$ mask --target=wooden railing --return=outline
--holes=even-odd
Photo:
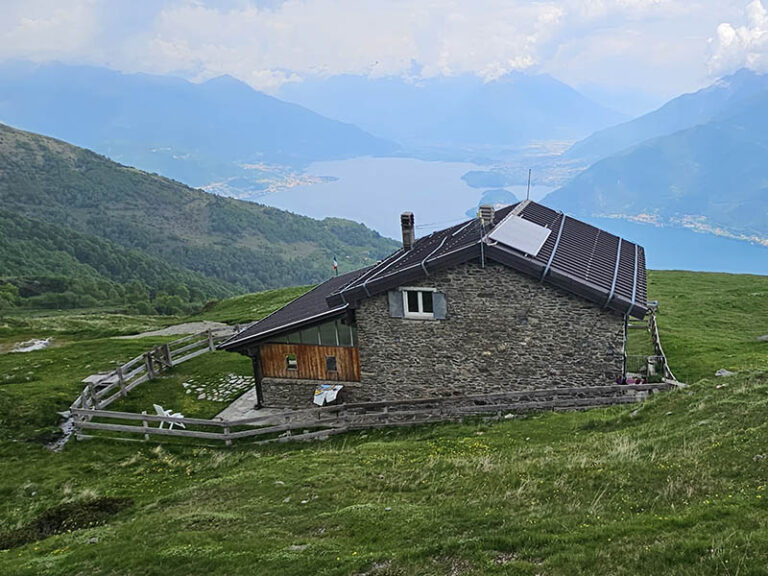
[[[650,310],[650,316],[648,321],[648,325],[651,336],[656,354],[656,356],[662,359],[663,369],[663,377],[677,383],[677,379],[674,375],[669,366],[666,355],[663,350],[659,333],[655,310]]]
[[[75,431],[79,438],[89,437],[85,432],[94,431],[141,435],[146,442],[152,436],[187,438],[222,442],[228,446],[237,440],[251,439],[258,443],[313,439],[352,430],[379,427],[393,427],[449,421],[476,415],[497,415],[546,410],[580,410],[594,407],[638,402],[650,393],[668,388],[667,383],[655,384],[616,385],[535,390],[481,395],[415,399],[396,401],[346,404],[297,410],[287,410],[281,413],[229,421],[171,417],[83,408],[72,408]],[[174,429],[159,426],[174,424]],[[123,435],[116,439],[126,439]]]
[[[209,330],[181,338],[169,343],[160,345],[130,360],[115,370],[105,374],[98,380],[88,383],[82,392],[72,404],[69,410],[101,410],[119,398],[124,397],[133,389],[143,383],[153,379],[165,370],[201,355],[215,350],[216,344],[232,336],[233,332],[228,330]]]

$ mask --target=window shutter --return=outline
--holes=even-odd
[[[433,301],[434,317],[441,320],[446,318],[447,314],[447,305],[446,301],[445,294],[440,292],[435,292],[432,297]]]
[[[389,312],[391,317],[400,318],[404,318],[404,311],[403,296],[402,292],[398,291],[389,291],[388,294]]]

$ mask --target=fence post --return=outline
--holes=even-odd
[[[152,380],[155,376],[155,372],[153,367],[153,363],[151,355],[151,352],[145,352],[144,355],[145,361],[145,365],[147,370],[148,378]]]
[[[147,420],[142,420],[142,425],[144,432],[144,442],[149,441],[150,435],[149,437],[148,428],[148,424]],[[147,414],[146,410],[142,411],[142,415],[146,415]]]
[[[171,368],[173,367],[172,355],[171,354],[170,347],[169,343],[165,343],[167,344],[164,344],[162,349],[165,360],[168,367]]]
[[[225,425],[224,429],[225,443],[226,446],[230,446],[232,445],[232,441],[230,435],[230,427]]]
[[[212,352],[215,351],[215,347],[214,342],[212,331],[213,330],[209,329],[208,328],[207,333],[209,350]]]
[[[99,409],[99,402],[94,392],[92,383],[88,383],[87,387],[88,395],[90,399],[91,409],[95,410]]]
[[[121,397],[125,397],[127,394],[125,387],[124,375],[122,366],[117,369],[117,374]]]

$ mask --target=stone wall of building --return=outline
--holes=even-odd
[[[324,381],[301,379],[286,379],[265,377],[262,381],[263,402],[266,407],[275,408],[309,408],[313,406],[314,390],[321,384],[336,385],[342,385],[343,387],[339,400],[347,403],[363,401],[359,393],[362,388],[361,383],[357,382],[329,381]]]
[[[623,369],[624,320],[622,316],[569,293],[498,264],[488,264],[484,269],[477,263],[468,263],[437,273],[413,286],[434,288],[445,294],[448,312],[445,320],[416,320],[390,317],[386,294],[362,301],[356,312],[362,381],[353,401],[390,400],[434,396],[476,394],[521,390],[613,384]]]

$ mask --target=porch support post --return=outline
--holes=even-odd
[[[251,356],[253,368],[256,393],[257,399],[256,408],[262,408],[264,405],[264,401],[262,385],[263,375],[260,346],[249,350],[249,356]]]

